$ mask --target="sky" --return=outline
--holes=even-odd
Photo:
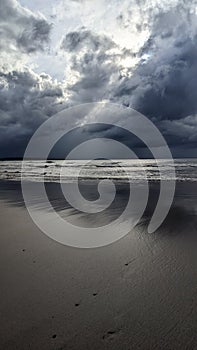
[[[174,157],[197,157],[197,0],[75,0],[19,0],[0,0],[0,157],[22,157],[29,139],[40,125],[50,117],[66,108],[90,102],[110,102],[133,108],[148,117],[159,128],[169,145]],[[124,138],[119,129],[113,133],[116,139]],[[105,127],[96,133],[101,137],[105,136]],[[122,120],[122,124],[126,129],[130,120]],[[136,146],[136,140],[132,139],[130,144]],[[73,115],[78,126],[78,117]],[[140,156],[146,156],[143,150]]]

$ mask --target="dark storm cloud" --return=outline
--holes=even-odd
[[[188,126],[188,118],[192,119],[197,111],[197,94],[195,74],[197,70],[197,45],[196,16],[191,14],[185,8],[177,6],[174,10],[157,14],[153,22],[151,36],[142,49],[138,54],[141,60],[136,70],[122,74],[121,67],[117,60],[117,54],[112,53],[110,49],[113,45],[106,46],[107,40],[103,41],[99,36],[85,30],[67,34],[61,47],[73,54],[73,71],[77,71],[79,78],[76,83],[69,86],[73,103],[79,103],[96,101],[106,99],[129,106],[133,107],[152,119],[161,130],[172,147],[185,144],[192,147],[196,140],[196,122]],[[121,58],[128,57],[135,54],[122,49]],[[119,130],[116,139],[123,139]]]
[[[126,105],[134,107],[145,115],[152,119],[162,132],[171,146],[185,145],[185,148],[189,148],[196,144],[197,126],[196,120],[197,110],[197,81],[196,77],[197,67],[197,19],[196,15],[190,13],[181,7],[176,7],[174,11],[162,13],[156,16],[151,35],[140,52],[141,60],[131,77],[123,77],[115,88],[113,95],[115,100]]]
[[[144,47],[143,54],[150,55],[146,63],[142,62],[137,69],[131,81],[136,79],[140,80],[140,84],[136,87],[135,107],[139,109],[151,118],[162,119],[180,119],[193,114],[197,113],[197,83],[195,78],[197,70],[197,35],[196,16],[190,16],[185,14],[185,18],[181,17],[179,11],[172,13],[166,13],[160,16],[156,22],[155,27],[150,40]],[[122,93],[130,85],[126,82],[122,83]],[[141,94],[142,89],[144,89],[144,93]],[[138,94],[138,88],[140,93]]]
[[[25,146],[29,137],[30,137],[39,125],[52,115],[59,111],[62,105],[59,103],[63,95],[63,92],[61,86],[53,82],[49,76],[45,74],[38,75],[29,70],[21,72],[14,71],[10,73],[0,73],[0,154],[1,158],[5,153],[7,154],[17,146],[19,150]],[[20,139],[23,147],[20,146]]]
[[[52,80],[50,76],[45,74],[36,74],[22,64],[19,68],[14,65],[19,62],[21,54],[28,55],[44,49],[45,44],[49,42],[51,26],[45,19],[22,7],[15,0],[0,0],[0,54],[5,53],[0,66],[0,155],[22,155],[28,139],[41,123],[64,107],[82,103],[106,100],[124,105],[133,107],[153,120],[177,154],[181,155],[177,150],[183,146],[188,149],[193,148],[197,143],[197,81],[196,77],[197,67],[197,16],[191,11],[196,0],[186,6],[182,0],[178,6],[168,11],[161,10],[151,14],[150,25],[146,21],[136,26],[139,33],[148,25],[151,29],[151,34],[141,50],[137,53],[119,46],[106,35],[102,35],[83,28],[66,34],[61,43],[61,49],[70,60],[73,79],[69,80],[67,76],[65,85]],[[93,134],[107,137],[111,135],[117,139],[140,148],[139,142],[128,138],[119,130],[112,128],[108,130],[100,130]],[[123,62],[125,58],[132,58],[136,56],[140,59],[139,64],[134,68],[125,68]],[[126,27],[130,16],[120,15],[116,20],[122,28]],[[130,120],[124,120],[122,126],[126,128]],[[11,60],[9,69],[3,67]]]
[[[74,100],[84,102],[100,100],[102,98],[110,99],[111,101],[130,105],[152,118],[161,119],[178,119],[196,113],[197,109],[197,94],[195,74],[197,70],[197,40],[196,15],[192,15],[185,9],[179,6],[170,12],[161,13],[156,16],[152,30],[151,36],[142,49],[138,54],[141,60],[136,69],[122,73],[121,60],[136,54],[123,49],[120,55],[110,52],[111,48],[118,47],[111,40],[106,37],[104,38],[86,30],[82,30],[77,32],[68,33],[62,43],[62,48],[73,54],[73,71],[77,71],[79,78],[75,84],[68,86],[73,93]]]
[[[0,51],[5,50],[6,52],[13,51],[15,48],[24,52],[28,53],[43,49],[43,45],[48,42],[51,26],[46,20],[36,15],[20,6],[18,2],[14,0],[0,0]]]
[[[140,62],[134,71],[127,70],[127,74],[122,74],[121,65],[117,63],[117,56],[110,52],[110,42],[102,40],[88,31],[69,33],[63,41],[63,48],[73,53],[73,69],[79,73],[79,80],[69,88],[73,93],[72,98],[74,102],[88,102],[106,99],[129,106],[133,107],[153,120],[163,133],[168,141],[172,146],[182,144],[189,147],[196,143],[197,126],[195,116],[197,112],[197,81],[196,77],[197,67],[197,17],[192,10],[193,1],[190,7],[181,5],[177,6],[169,12],[165,11],[155,15],[153,22],[151,34],[144,46],[138,54]],[[82,52],[87,46],[87,51],[77,58],[76,52]],[[122,59],[128,55],[128,50],[122,50]],[[193,125],[188,125],[188,120],[194,121]]]
[[[30,11],[20,6],[18,2],[14,0],[0,0],[0,56],[2,56],[0,67],[0,156],[13,154],[14,156],[23,154],[28,139],[42,122],[55,113],[61,108],[60,101],[63,95],[62,87],[51,79],[51,77],[45,74],[36,74],[30,69],[24,66],[23,61],[24,55],[40,50],[44,50],[44,45],[49,41],[50,27],[46,20],[34,14]]]

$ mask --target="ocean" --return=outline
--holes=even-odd
[[[156,161],[157,160],[149,159],[126,159],[122,160],[57,160],[43,161],[39,160],[35,161],[29,161],[25,160],[23,163],[23,179],[30,181],[42,181],[44,175],[44,182],[70,182],[78,180],[76,174],[79,172],[81,180],[89,180],[110,179],[125,182],[129,176],[133,181],[139,182],[144,179],[144,172],[146,175],[148,180],[153,181],[160,181],[160,176],[157,165],[162,169],[163,180],[172,180],[171,171],[172,164],[167,160],[158,160],[158,165]],[[175,159],[174,161],[176,173],[174,180],[179,181],[197,181],[197,159]],[[0,179],[13,180],[17,181],[21,179],[22,167],[22,161],[0,161]]]

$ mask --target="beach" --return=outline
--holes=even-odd
[[[0,350],[197,350],[197,80],[197,0],[41,0],[0,0],[0,270]]]
[[[196,183],[178,183],[174,203],[167,218],[159,230],[152,234],[147,234],[146,219],[142,220],[130,233],[120,240],[108,246],[92,249],[78,249],[59,244],[42,233],[32,221],[24,205],[20,191],[20,184],[16,182],[0,181],[0,221],[1,225],[0,246],[1,294],[0,311],[1,317],[0,340],[0,348],[8,350],[19,349],[43,350],[78,349],[127,349],[195,349],[197,342],[196,328],[197,324],[196,271]],[[51,183],[51,193],[56,193],[55,187]],[[75,213],[71,220],[80,220]],[[58,199],[54,197],[56,204]]]

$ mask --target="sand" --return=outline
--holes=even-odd
[[[1,191],[0,212],[0,270],[1,286],[0,313],[1,317],[0,338],[0,349],[7,350],[71,350],[96,350],[111,349],[116,350],[147,349],[197,349],[197,296],[195,246],[196,223],[194,214],[187,213],[184,208],[174,209],[167,222],[159,232],[149,235],[142,224],[121,240],[107,247],[86,250],[72,248],[61,245],[45,236],[34,224],[19,200],[7,198]],[[182,191],[177,201],[183,199]],[[187,229],[193,234],[186,235]]]

